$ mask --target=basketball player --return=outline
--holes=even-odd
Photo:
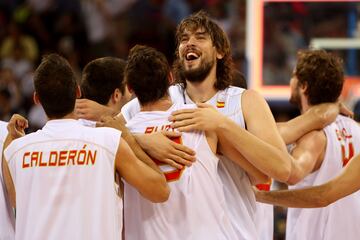
[[[76,83],[74,73],[66,60],[58,55],[50,54],[44,58],[35,72],[34,81],[35,90],[34,101],[41,104],[49,119],[43,129],[12,141],[4,153],[11,175],[5,174],[6,179],[12,178],[16,192],[16,239],[120,239],[121,235],[122,218],[118,219],[116,211],[118,206],[114,184],[114,168],[127,182],[133,186],[145,197],[154,202],[161,202],[167,200],[169,192],[165,177],[159,169],[150,167],[135,157],[126,142],[121,139],[121,132],[107,128],[91,128],[83,126],[76,120],[74,112],[75,98],[80,96],[80,90]],[[7,189],[12,188],[7,183]]]
[[[83,99],[76,99],[75,111],[77,116],[82,123],[89,126],[95,126],[96,121],[100,121],[102,116],[114,116],[121,111],[120,110],[124,104],[130,100],[131,96],[126,86],[123,76],[126,63],[124,60],[112,57],[104,57],[89,62],[85,67],[82,74],[81,89]],[[166,138],[179,137],[181,134],[177,132],[167,131],[163,131],[152,134],[151,141],[159,141],[156,139],[162,139],[166,142],[169,141],[171,145],[160,146],[160,149],[168,156],[158,159],[180,169],[185,165],[190,166],[195,159],[193,150],[183,145],[176,144]],[[127,140],[132,149],[139,158],[143,160],[146,156],[142,153],[142,158],[138,154],[143,151],[138,148],[137,144],[133,144]],[[122,132],[127,131],[126,127],[122,127]]]
[[[225,138],[220,138],[220,142],[223,141],[223,146],[240,151],[246,159],[242,158],[237,159],[242,169],[228,160],[220,161],[219,173],[223,181],[227,202],[231,209],[231,220],[236,229],[238,238],[253,239],[258,239],[257,230],[254,223],[255,205],[255,200],[248,174],[254,184],[262,176],[261,171],[278,180],[286,182],[290,174],[291,157],[287,153],[281,138],[277,131],[273,118],[264,99],[252,90],[246,91],[240,88],[229,87],[231,76],[231,62],[229,41],[222,30],[202,12],[189,16],[181,22],[177,31],[177,40],[178,44],[177,59],[175,66],[176,79],[180,81],[180,85],[170,87],[169,92],[173,102],[180,101],[184,103],[206,102],[216,107],[218,111],[234,120],[237,124],[215,113],[212,109],[191,109],[184,112],[201,112],[205,110],[213,114],[202,122],[196,122],[194,126],[202,125],[209,126],[206,130],[214,130],[214,125],[224,126],[226,122],[230,121],[232,125],[231,130],[227,129]],[[140,110],[139,103],[135,99],[122,108],[123,117],[128,121]],[[172,120],[176,120],[174,127],[182,127],[178,124],[188,124],[188,120],[182,121],[175,116]],[[144,150],[150,149],[150,146],[146,146],[142,140],[138,139]],[[234,131],[238,133],[236,141],[232,136]],[[248,131],[244,131],[245,121]],[[151,157],[156,155],[150,152]],[[220,136],[224,135],[220,131]],[[153,145],[158,143],[153,141]]]
[[[296,160],[292,168],[293,174],[287,183],[294,184],[290,189],[299,189],[325,183],[342,171],[342,167],[346,165],[354,155],[359,154],[360,144],[360,128],[356,122],[349,118],[338,116],[335,122],[321,130],[311,132],[298,139],[291,153]],[[310,107],[319,103],[336,101],[341,92],[343,84],[343,70],[341,61],[334,56],[324,51],[304,51],[298,53],[298,62],[290,83],[291,89],[291,102],[297,104],[303,113]],[[360,233],[359,225],[353,220],[360,217],[359,193],[355,193],[327,207],[320,209],[288,209],[286,237],[289,239],[357,239]],[[345,194],[349,194],[349,188],[352,193],[354,184],[344,187]],[[342,182],[343,176],[334,182]],[[343,194],[334,196],[339,198]],[[324,198],[320,194],[317,198]],[[315,207],[318,201],[314,201]],[[304,199],[305,195],[299,199]],[[328,201],[325,197],[324,202]],[[262,199],[260,194],[259,199]]]
[[[126,61],[113,57],[104,57],[93,60],[84,67],[82,74],[82,78],[80,87],[81,89],[82,97],[88,99],[92,100],[100,104],[108,107],[113,113],[119,113],[122,106],[131,99],[131,95],[129,92],[123,79],[125,64],[126,66]],[[83,99],[77,99],[77,108],[80,115],[81,113]],[[82,121],[86,124],[94,125],[95,121],[90,122],[86,121]],[[101,115],[96,118],[100,119]],[[87,120],[92,120],[87,118],[85,118]],[[84,118],[80,118],[80,119],[84,120]]]
[[[173,140],[193,148],[196,152],[197,160],[191,167],[184,167],[180,169],[173,168],[169,165],[158,162],[165,174],[171,189],[171,196],[166,203],[154,204],[143,198],[130,185],[125,185],[125,239],[156,239],[238,239],[231,223],[221,182],[217,170],[219,160],[216,156],[217,138],[214,133],[192,132],[194,133],[185,133],[179,138]],[[134,133],[150,133],[166,129],[171,130],[168,118],[172,111],[186,107],[195,107],[181,102],[173,103],[168,93],[168,89],[171,78],[170,68],[164,55],[152,48],[136,45],[129,53],[125,74],[128,86],[135,94],[139,100],[142,110],[127,123],[127,127]]]

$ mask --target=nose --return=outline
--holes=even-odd
[[[187,42],[187,46],[195,46],[196,40],[194,36],[190,36]]]

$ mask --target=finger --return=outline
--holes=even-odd
[[[168,119],[170,121],[180,121],[188,119],[190,119],[194,118],[194,116],[195,112],[191,112],[193,113],[183,113],[174,115],[170,115]]]
[[[179,131],[182,132],[187,132],[196,131],[197,129],[195,123],[194,125],[190,125],[182,127],[175,128]]]
[[[182,162],[177,162],[182,164],[185,165],[192,163],[196,161],[196,157],[192,155],[190,155],[178,150],[174,150],[173,153],[174,155],[179,157],[179,159],[180,157]]]
[[[192,162],[190,161],[188,161],[184,159],[177,155],[173,154],[171,154],[170,157],[171,160],[178,165],[182,167],[185,166],[186,166],[190,167],[192,164]],[[181,169],[180,167],[179,169]]]
[[[181,132],[169,131],[162,131],[161,133],[165,136],[169,138],[174,138],[179,137],[183,134]]]
[[[186,160],[195,161],[196,158],[195,157],[196,152],[190,148],[184,145],[175,143],[174,141],[172,144],[176,150],[181,152],[185,155],[182,155],[182,157],[188,159]]]
[[[187,113],[192,113],[198,110],[195,108],[190,108],[188,109],[184,109],[175,111],[171,113],[171,115],[175,115]]]
[[[171,159],[165,159],[161,162],[163,162],[169,165],[178,169],[182,169],[184,166],[180,164],[179,164],[175,161]]]
[[[177,128],[175,129],[182,127],[193,125],[197,122],[195,119],[189,119],[187,120],[176,121],[171,124],[172,129],[173,128]]]

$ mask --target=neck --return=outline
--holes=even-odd
[[[166,96],[162,98],[153,102],[141,105],[140,111],[165,111],[169,109],[173,104],[170,97],[168,96]]]
[[[48,120],[55,120],[68,119],[72,119],[76,120],[77,119],[75,113],[73,112],[70,113],[60,118],[48,118]]]
[[[211,71],[204,81],[200,82],[194,82],[186,81],[187,85],[186,86],[186,91],[191,100],[196,103],[199,102],[205,102],[212,98],[217,92],[217,91],[214,87],[214,85],[216,81],[216,67],[212,67]]]
[[[300,108],[301,114],[302,114],[306,112],[311,106],[305,96],[301,96],[301,110]]]

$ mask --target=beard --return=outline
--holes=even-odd
[[[289,101],[290,103],[296,106],[301,110],[302,109],[301,102],[300,91],[300,87],[298,86],[297,85],[295,90],[291,92],[291,95]]]
[[[190,69],[186,70],[185,67],[185,61],[184,59],[181,63],[179,71],[180,75],[183,79],[185,79],[190,82],[196,83],[200,83],[204,81],[209,74],[211,70],[214,65],[214,60],[206,61],[201,61],[200,66],[194,69]]]

